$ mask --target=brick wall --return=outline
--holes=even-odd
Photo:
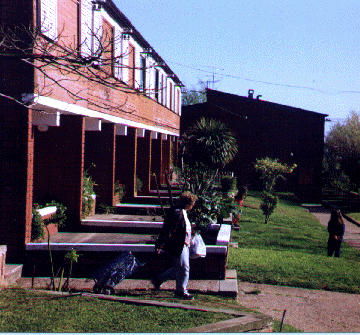
[[[0,150],[1,154],[0,171],[0,244],[6,244],[8,247],[8,256],[9,262],[21,256],[25,243],[30,242],[31,230],[32,206],[32,194],[33,174],[32,170],[33,154],[33,140],[31,132],[31,113],[26,109],[8,105],[8,107],[5,102],[0,109]]]
[[[87,80],[92,76],[90,71],[97,72],[97,68],[92,67],[89,71],[83,70],[83,77],[72,73],[58,71],[55,67],[48,66],[42,69],[51,77],[59,82],[61,86],[54,84],[54,81],[38,71],[35,75],[35,83],[39,94],[104,113],[120,117],[147,125],[152,126],[160,127],[165,130],[179,132],[179,128],[180,117],[176,113],[157,102],[153,99],[130,90],[126,83],[122,83],[114,79],[108,78],[108,75],[100,75],[115,86],[111,87]],[[70,0],[58,0],[58,29],[61,36],[61,40],[60,44],[71,48],[75,48],[77,44],[77,10],[76,1]],[[114,36],[111,25],[106,20],[103,21],[104,35],[108,38]],[[109,54],[112,44],[105,40],[104,44],[107,50],[107,56]],[[69,92],[82,92],[78,94],[83,100],[74,98]],[[99,70],[98,74],[107,69],[109,73],[113,72],[106,66]],[[57,49],[54,53],[61,54],[61,50]]]

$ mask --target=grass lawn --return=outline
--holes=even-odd
[[[280,285],[354,293],[360,293],[360,251],[343,243],[341,258],[327,257],[327,244],[328,234],[326,228],[319,224],[315,217],[300,206],[296,202],[289,199],[281,199],[268,224],[264,224],[264,216],[259,208],[260,199],[255,196],[248,196],[245,201],[245,206],[243,210],[243,216],[240,223],[241,229],[232,233],[232,242],[238,242],[239,247],[230,249],[228,264],[229,268],[236,269],[239,280],[259,283]]]
[[[61,297],[27,290],[5,289],[0,292],[0,332],[66,332],[70,333],[77,332],[96,332],[107,333],[130,332],[175,332],[189,328],[233,318],[233,316],[228,314],[205,312],[153,306],[143,306],[111,301],[100,300],[83,296]]]
[[[360,222],[360,213],[358,212],[351,212],[346,214],[358,222]]]
[[[90,333],[94,332],[109,333],[134,333],[149,332],[156,333],[177,332],[189,328],[230,319],[234,317],[228,314],[196,311],[150,306],[135,305],[116,301],[108,301],[76,295],[69,297],[54,296],[46,293],[20,289],[2,289],[0,293],[0,332],[14,332],[18,333],[37,332],[46,333],[50,332],[65,333],[83,332]],[[186,304],[221,309],[227,309],[245,312],[253,312],[240,305],[235,299],[210,295],[196,294],[196,300],[185,302]],[[178,299],[172,299],[174,293],[165,291],[120,291],[116,294],[123,296],[128,296],[132,298],[147,299],[170,302],[183,302]],[[283,332],[299,332],[299,330],[284,323]],[[280,330],[280,322],[275,320],[273,327],[276,332]]]

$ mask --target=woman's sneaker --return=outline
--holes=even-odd
[[[175,295],[180,298],[187,300],[194,300],[194,296],[190,294],[187,292],[175,291]]]

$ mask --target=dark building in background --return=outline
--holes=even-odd
[[[266,101],[260,100],[260,96],[254,97],[254,91],[250,89],[247,97],[207,89],[207,102],[183,107],[180,128],[182,134],[197,120],[203,117],[209,117],[220,120],[225,123],[234,132],[239,147],[239,151],[233,162],[227,166],[226,170],[233,171],[238,181],[238,185],[247,185],[251,188],[255,189],[259,186],[259,182],[255,175],[254,166],[256,159],[265,157],[278,158],[281,162],[290,165],[296,163],[297,167],[291,175],[286,176],[286,181],[278,183],[278,189],[292,191],[303,201],[319,201],[321,197],[322,177],[322,165],[324,149],[324,126],[327,115]]]

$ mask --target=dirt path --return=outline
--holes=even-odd
[[[304,289],[239,282],[239,295],[238,300],[241,305],[271,316],[277,320],[281,321],[285,308],[286,310],[285,319],[285,323],[290,325],[305,332],[360,332],[360,294],[349,294],[316,290],[310,290]],[[259,290],[261,294],[248,294],[255,290]]]
[[[250,308],[271,316],[280,321],[286,308],[285,322],[305,332],[360,332],[360,295],[305,289],[239,282],[239,302],[246,307]],[[350,244],[360,249],[360,227],[347,221],[346,222],[346,230],[343,241]],[[306,207],[319,221],[322,225],[327,226],[330,216],[330,212],[322,207],[316,206]],[[248,294],[255,290],[259,290],[261,294]]]

